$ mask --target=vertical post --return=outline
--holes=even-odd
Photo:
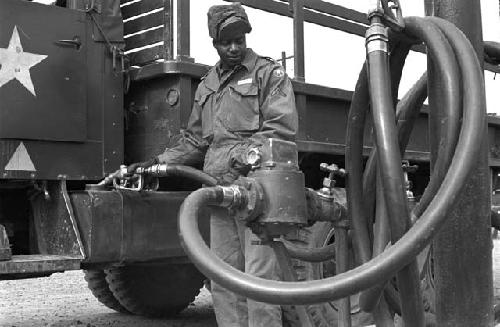
[[[304,48],[304,12],[303,8],[304,0],[290,0],[290,4],[292,5],[293,15],[294,46],[294,78],[299,81],[305,81]]]
[[[173,22],[173,0],[164,0],[164,25],[163,40],[164,44],[163,55],[164,60],[173,60],[173,33],[174,29]]]
[[[177,60],[183,61],[194,62],[194,59],[190,57],[190,0],[177,0]]]
[[[286,60],[287,60],[286,56],[286,52],[284,51],[282,51],[281,54],[281,63],[285,72],[287,71],[287,67],[286,64],[287,66]]]
[[[488,162],[487,130],[477,132],[483,133],[483,140],[478,161],[460,195],[456,201],[455,208],[433,243],[434,259],[434,272],[436,288],[436,318],[438,326],[462,327],[469,326],[484,327],[493,325],[492,301],[493,297],[492,266],[492,244],[490,236],[490,211],[491,191]],[[460,0],[425,0],[426,12],[450,21],[463,31],[474,47],[481,62],[483,57],[481,14],[480,1]],[[438,108],[434,103],[430,103],[431,112]],[[431,75],[430,82],[436,84],[434,79]]]
[[[305,82],[304,50],[304,13],[303,8],[304,0],[290,0],[290,4],[293,15],[294,50],[294,78],[296,81]],[[299,129],[297,135],[297,140],[305,140],[307,137],[306,133],[307,127],[306,112],[307,100],[305,95],[296,93],[295,97],[299,120]]]

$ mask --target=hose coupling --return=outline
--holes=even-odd
[[[167,175],[168,164],[162,163],[164,164],[155,164],[151,166],[147,167],[141,167],[137,168],[136,173],[139,174],[145,174],[157,177],[162,177]]]
[[[367,29],[365,37],[366,41],[365,41],[367,53],[368,54],[375,51],[381,51],[388,54],[388,43],[389,45],[388,28],[380,23],[374,23]]]
[[[220,204],[221,207],[232,208],[236,209],[242,206],[242,205],[245,201],[244,196],[242,192],[242,189],[237,185],[233,185],[229,186],[219,186],[222,191],[223,195],[223,199],[221,203]]]
[[[255,179],[246,177],[240,177],[233,186],[238,188],[241,195],[241,201],[238,206],[234,206],[231,208],[235,209],[235,216],[239,219],[244,221],[250,223],[254,221],[262,214],[264,205],[264,193],[262,187]]]

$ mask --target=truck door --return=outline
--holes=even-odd
[[[17,0],[0,0],[0,139],[23,139],[57,141],[85,141],[87,137],[87,103],[86,20],[85,13],[60,7],[38,4]]]

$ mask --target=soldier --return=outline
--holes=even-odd
[[[230,184],[241,175],[248,174],[248,166],[245,159],[247,150],[251,147],[260,147],[266,138],[277,138],[289,141],[294,141],[298,125],[298,121],[291,81],[284,72],[282,67],[271,59],[260,56],[246,46],[246,34],[252,29],[243,7],[239,4],[212,6],[208,12],[208,24],[209,34],[218,53],[220,60],[202,79],[196,91],[194,105],[186,128],[177,144],[157,157],[145,162],[129,165],[129,173],[140,167],[145,167],[158,163],[172,163],[192,165],[204,162],[204,171],[214,176],[224,185]],[[218,208],[212,210],[211,221],[211,249],[222,259],[234,267],[253,275],[268,279],[281,279],[277,261],[270,247],[251,243],[258,238],[242,222],[230,216],[227,209]],[[218,326],[282,326],[280,307],[251,300],[223,288],[219,285],[212,284],[212,295]]]

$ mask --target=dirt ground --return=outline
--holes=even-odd
[[[50,277],[12,281],[0,281],[0,326],[5,327],[90,327],[161,327],[206,327],[217,326],[215,321],[210,294],[206,289],[202,289],[195,302],[174,319],[165,320],[151,319],[117,313],[98,302],[87,288],[83,272],[79,271],[71,271],[55,274]]]
[[[216,326],[210,294],[206,289],[202,289],[195,302],[174,319],[164,320],[155,320],[117,313],[101,304],[96,300],[88,289],[82,271],[72,271],[60,274],[55,274],[50,277],[15,281],[0,281],[0,327],[26,327],[30,326],[41,327],[109,327],[207,327]],[[500,239],[495,239],[494,244],[493,260],[495,293],[496,303],[500,302]]]

